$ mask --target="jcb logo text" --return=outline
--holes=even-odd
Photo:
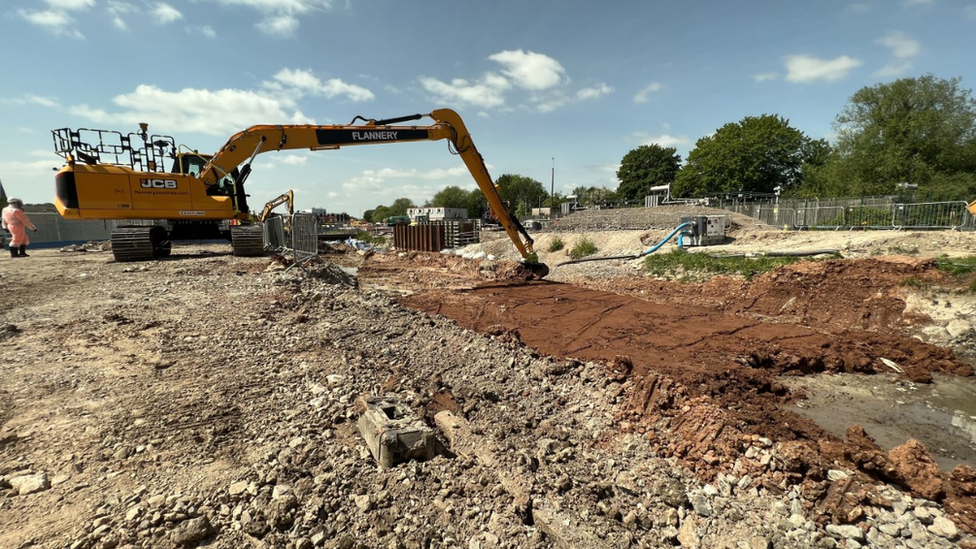
[[[170,179],[140,179],[141,188],[164,189],[177,189],[177,181]]]

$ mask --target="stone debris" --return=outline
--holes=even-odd
[[[146,265],[144,271],[125,271],[125,265],[102,264],[84,281],[85,305],[79,311],[47,304],[10,318],[32,330],[14,336],[16,345],[41,350],[43,357],[3,354],[8,383],[0,394],[0,410],[7,410],[6,397],[38,386],[57,404],[15,436],[0,439],[0,546],[99,549],[154,547],[380,548],[721,547],[733,548],[954,547],[971,540],[944,507],[885,484],[869,483],[855,471],[835,469],[811,483],[785,483],[782,472],[800,467],[785,441],[750,438],[729,466],[705,480],[674,457],[662,458],[657,441],[617,416],[634,382],[608,377],[606,364],[544,357],[506,332],[488,336],[459,328],[455,321],[406,309],[390,293],[308,276],[296,271],[263,273],[264,264],[218,256]],[[416,460],[412,454],[381,468],[359,425],[370,409],[384,416],[373,427],[405,417],[448,450]],[[822,494],[856,477],[873,497],[859,500],[849,523],[827,523],[817,507]],[[66,480],[22,496],[27,477],[48,477],[35,471],[67,472]],[[46,427],[57,422],[70,423],[72,438]],[[382,399],[370,401],[370,395],[396,395],[393,414]],[[858,489],[845,483],[839,499]],[[57,366],[39,372],[35,362]]]
[[[50,489],[51,484],[46,473],[17,475],[11,476],[7,481],[13,490],[19,495],[28,495],[43,491]]]

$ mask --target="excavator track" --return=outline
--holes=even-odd
[[[231,227],[231,239],[234,256],[240,256],[247,257],[260,256],[264,254],[264,245],[263,228],[261,224],[255,224],[251,225],[236,225]]]
[[[138,227],[119,227],[113,230],[111,234],[112,249],[115,260],[120,262],[143,261],[150,261],[157,258],[170,256],[171,250],[171,243],[166,229],[159,226],[140,226]]]

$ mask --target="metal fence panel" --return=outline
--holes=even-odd
[[[272,216],[265,221],[263,226],[264,236],[264,244],[266,250],[277,251],[283,251],[288,245],[285,234],[284,222],[285,218],[281,216]]]
[[[792,225],[796,228],[839,228],[845,225],[845,208],[840,206],[814,206],[795,209]]]
[[[961,201],[956,202],[942,202],[907,204],[897,204],[893,205],[892,225],[903,228],[937,229],[960,229],[972,224],[973,215],[968,211],[968,203]]]
[[[296,263],[318,255],[318,218],[315,214],[307,213],[295,213],[292,217],[292,247]]]

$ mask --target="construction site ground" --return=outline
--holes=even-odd
[[[90,548],[141,547],[429,548],[548,547],[976,547],[976,402],[973,275],[952,276],[937,268],[934,258],[976,256],[976,234],[952,231],[782,231],[730,215],[729,244],[691,251],[715,253],[836,250],[841,258],[815,256],[748,279],[681,272],[649,278],[635,259],[562,265],[566,251],[547,252],[552,239],[590,239],[604,256],[635,254],[665,237],[667,228],[598,232],[568,229],[534,234],[541,259],[553,268],[547,280],[527,280],[510,242],[500,232],[456,255],[333,247],[300,269],[277,257],[235,258],[225,245],[176,245],[171,258],[145,263],[116,263],[109,252],[40,250],[23,259],[0,258],[4,306],[0,318],[0,547]],[[437,458],[380,468],[357,427],[360,397],[385,395],[398,399],[434,431],[443,447]]]

